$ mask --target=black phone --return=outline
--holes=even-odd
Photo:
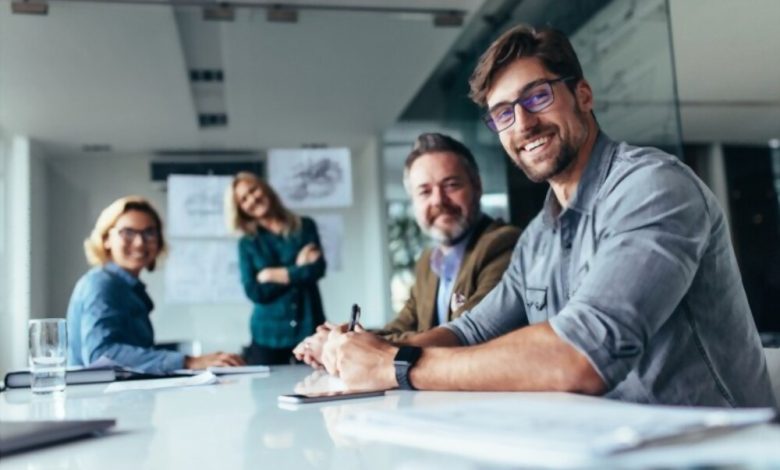
[[[349,399],[382,396],[385,394],[385,390],[380,390],[376,391],[335,391],[307,394],[296,394],[280,395],[277,401],[284,403],[290,403],[297,404],[322,402]]]

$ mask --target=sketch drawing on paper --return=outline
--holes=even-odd
[[[349,148],[326,148],[324,149],[271,149],[268,155],[268,176],[270,184],[277,189],[282,200],[290,208],[346,207],[352,205],[352,175]]]
[[[223,211],[221,194],[216,193],[193,193],[186,196],[184,203],[184,207],[188,216],[193,217],[221,216]]]
[[[343,182],[343,171],[338,161],[326,157],[320,160],[313,159],[303,162],[299,162],[296,166],[294,171],[291,175],[286,187],[280,189],[285,192],[286,196],[295,201],[302,201],[313,198],[320,198],[332,195]]]

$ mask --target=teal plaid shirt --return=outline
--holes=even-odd
[[[253,342],[261,346],[272,348],[291,348],[313,332],[317,326],[325,321],[322,303],[317,283],[325,274],[326,266],[324,256],[314,263],[297,267],[295,261],[300,250],[309,243],[313,243],[322,249],[316,225],[313,220],[303,216],[300,230],[287,236],[274,234],[260,227],[255,235],[241,237],[238,247],[241,278],[245,293],[254,304],[250,325]],[[286,285],[271,283],[258,283],[256,277],[259,271],[269,267],[286,267],[289,273],[290,283]]]

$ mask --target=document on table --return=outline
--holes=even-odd
[[[170,388],[177,388],[193,386],[206,385],[219,383],[218,377],[211,372],[207,371],[197,375],[186,377],[164,378],[131,381],[115,382],[106,387],[103,393],[109,393],[134,390],[148,390]]]
[[[205,369],[181,369],[174,371],[174,373],[181,374],[187,374],[196,375],[206,371],[208,371],[218,376],[225,375],[248,374],[266,374],[270,373],[270,367],[266,365],[253,365],[249,366],[211,366]]]
[[[394,411],[368,411],[349,416],[339,424],[338,431],[349,436],[456,453],[497,462],[513,464],[556,466],[580,465],[594,462],[611,455],[669,438],[713,430],[743,426],[771,421],[776,413],[770,408],[744,409],[697,408],[642,405],[618,402],[605,399],[572,399],[566,395],[543,398],[526,395],[513,399],[477,400],[431,408]]]

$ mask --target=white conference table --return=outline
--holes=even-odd
[[[334,431],[340,418],[351,412],[370,409],[399,409],[411,407],[426,407],[466,400],[513,396],[521,399],[524,394],[393,391],[382,397],[302,405],[290,409],[278,406],[277,396],[291,392],[313,371],[305,366],[279,366],[267,375],[230,376],[221,384],[185,388],[104,393],[106,384],[71,386],[59,397],[32,395],[29,390],[10,390],[0,393],[0,420],[100,419],[115,418],[118,424],[109,435],[81,440],[0,458],[0,470],[178,469],[224,468],[229,469],[411,469],[441,468],[454,469],[505,468],[492,462],[475,460],[456,455],[346,438]],[[604,462],[605,466],[626,468],[675,467],[711,464],[759,468],[780,468],[780,425],[762,425],[692,443],[682,443],[627,453]],[[549,394],[551,399],[560,399],[560,394]],[[571,399],[591,399],[572,395]],[[319,377],[320,387],[327,378]]]

